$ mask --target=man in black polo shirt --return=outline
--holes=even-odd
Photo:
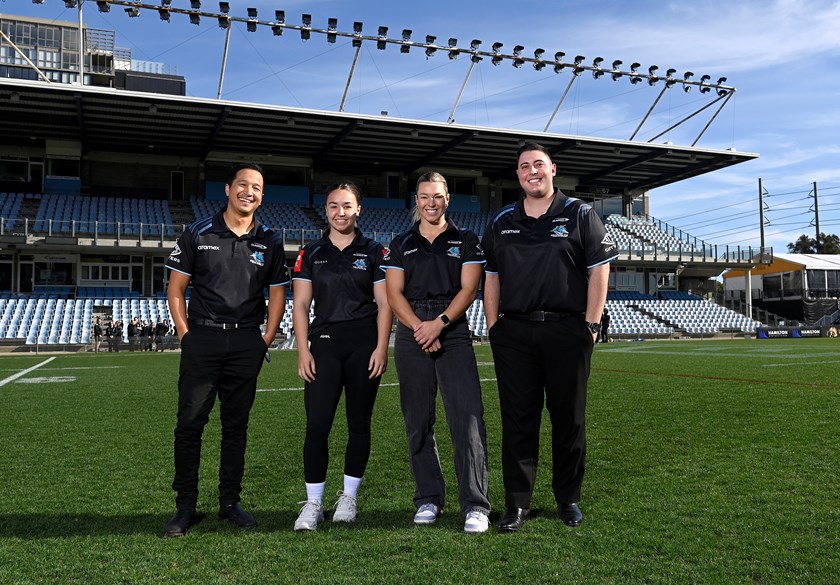
[[[259,165],[245,164],[234,167],[226,181],[227,207],[212,217],[196,221],[180,237],[165,265],[171,270],[168,291],[169,306],[182,348],[179,376],[179,404],[174,446],[175,474],[172,486],[176,493],[177,512],[164,529],[164,536],[183,536],[199,519],[196,510],[202,432],[218,393],[222,431],[219,479],[219,516],[242,528],[254,527],[257,523],[239,504],[244,465],[249,414],[255,397],[256,382],[264,356],[275,335],[284,311],[285,288],[290,279],[285,265],[282,241],[277,233],[263,226],[254,216],[263,198],[263,176]],[[269,287],[268,317],[264,336],[259,329],[266,316],[264,290]],[[185,292],[191,283],[192,289],[188,313]]]
[[[562,521],[574,527],[584,520],[579,505],[585,460],[585,406],[591,354],[605,303],[609,276],[609,262],[617,256],[616,247],[594,210],[582,201],[568,197],[552,186],[557,169],[545,147],[529,142],[519,149],[517,175],[526,197],[497,211],[488,225],[481,244],[486,254],[485,311],[498,382],[502,423],[502,460],[507,509],[498,526],[502,532],[516,532],[528,518],[538,462],[540,423],[544,401],[552,422],[553,490]]]

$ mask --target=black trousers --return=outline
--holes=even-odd
[[[255,398],[257,377],[267,348],[258,328],[228,330],[192,325],[183,339],[179,376],[179,395],[177,425],[174,434],[175,475],[172,486],[177,493],[176,504],[178,508],[195,508],[197,500],[202,434],[217,396],[220,403],[220,417],[222,434],[219,476],[219,503],[223,506],[238,502],[244,470],[249,414]]]
[[[521,321],[503,317],[489,331],[498,383],[502,424],[502,465],[507,507],[530,508],[538,464],[540,428],[543,405],[547,408],[552,423],[552,487],[557,503],[579,502],[584,472],[586,450],[585,437],[585,405],[593,342],[592,337],[581,316],[570,316],[561,320],[540,322]]]
[[[334,324],[310,336],[310,350],[315,360],[316,374],[314,381],[305,383],[304,398],[307,419],[304,447],[304,478],[307,483],[320,483],[326,480],[328,464],[328,440],[343,389],[345,394],[345,406],[348,428],[348,437],[345,451],[344,474],[359,478],[363,477],[371,452],[371,418],[381,378],[368,379],[371,373],[368,367],[371,356],[377,345],[377,326],[375,318]]]

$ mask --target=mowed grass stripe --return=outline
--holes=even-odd
[[[372,455],[359,500],[359,520],[355,525],[335,526],[328,520],[315,534],[296,534],[291,528],[303,496],[302,451],[305,421],[302,392],[260,393],[252,413],[243,503],[261,523],[256,531],[242,534],[215,519],[219,436],[218,407],[205,431],[199,506],[209,516],[183,540],[164,540],[158,535],[175,505],[171,490],[173,430],[177,405],[178,354],[59,355],[49,368],[102,367],[78,372],[75,382],[32,385],[9,383],[3,389],[4,413],[0,436],[4,498],[0,499],[0,583],[521,583],[835,583],[840,569],[836,547],[840,512],[840,439],[836,430],[840,401],[836,365],[818,363],[801,369],[763,368],[766,356],[838,355],[836,341],[819,339],[655,344],[669,355],[651,354],[645,343],[596,346],[588,403],[588,462],[582,504],[587,519],[581,528],[570,531],[558,521],[550,486],[549,424],[543,424],[539,470],[533,504],[537,516],[517,535],[465,535],[457,501],[451,448],[442,405],[438,405],[437,437],[448,490],[444,515],[438,525],[419,530],[412,525],[414,491],[397,392],[381,391],[374,410]],[[489,444],[490,490],[494,521],[503,507],[498,400],[495,381],[482,383]],[[276,352],[260,374],[259,388],[297,388],[296,352]],[[340,488],[346,427],[341,404],[332,433],[326,504]],[[20,372],[44,359],[14,355],[0,358],[2,369]],[[475,346],[479,362],[492,362],[489,346]],[[393,362],[382,383],[397,383]]]

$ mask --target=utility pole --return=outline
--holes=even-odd
[[[765,242],[765,232],[764,225],[765,223],[764,214],[763,191],[764,193],[762,180],[760,177],[758,180],[759,202],[760,224],[760,241],[761,253],[764,254]]]
[[[815,238],[815,247],[818,254],[822,252],[822,248],[819,217],[818,194],[818,189],[816,180],[813,184],[814,202],[815,224],[816,235]]]

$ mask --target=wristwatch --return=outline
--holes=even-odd
[[[586,325],[588,329],[589,329],[591,333],[596,334],[600,333],[602,329],[602,327],[600,323],[592,322],[586,322]]]
[[[446,327],[450,324],[450,320],[446,314],[442,312],[438,317],[443,323],[445,328]]]

